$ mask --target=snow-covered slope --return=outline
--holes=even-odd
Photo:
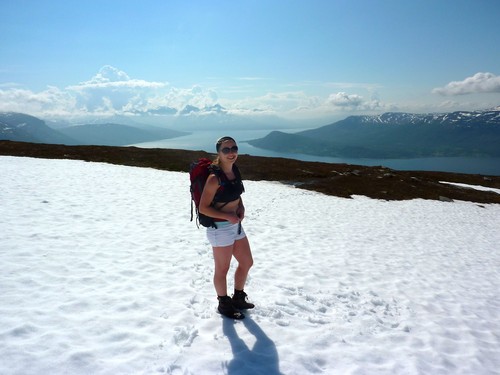
[[[246,181],[245,201],[248,213],[244,224],[253,249],[255,261],[246,290],[257,307],[243,321],[233,322],[218,315],[212,281],[212,255],[203,231],[190,222],[188,174],[77,161],[0,157],[1,192],[0,197],[0,374],[344,374],[496,374],[500,365],[500,231],[500,206],[461,202],[447,203],[421,200],[394,202],[371,200],[366,198],[340,199],[273,183]]]
[[[500,106],[488,110],[468,111],[460,111],[448,113],[432,114],[420,114],[397,112],[390,112],[379,115],[363,116],[353,116],[353,118],[359,117],[361,123],[370,124],[403,125],[431,124],[438,125],[447,125],[468,126],[472,124],[488,124],[500,126]]]

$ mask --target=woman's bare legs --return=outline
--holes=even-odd
[[[225,247],[213,247],[213,253],[215,265],[214,281],[214,285],[218,296],[223,296],[227,295],[227,274],[229,270],[231,261],[233,254],[238,262],[238,266],[235,273],[235,289],[239,290],[243,290],[249,271],[253,264],[253,259],[247,237],[236,241],[233,245]]]
[[[237,290],[243,290],[247,279],[248,273],[253,264],[253,259],[248,239],[245,236],[242,240],[238,240],[234,243],[233,254],[238,262],[238,266],[235,272],[234,287]]]
[[[215,266],[214,279],[213,278],[215,290],[218,296],[227,296],[227,275],[230,265],[231,260],[233,253],[233,245],[225,247],[213,247],[213,254]]]

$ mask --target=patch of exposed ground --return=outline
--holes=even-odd
[[[244,179],[275,181],[294,185],[300,188],[321,192],[325,194],[348,198],[354,195],[362,195],[372,198],[390,200],[403,200],[419,198],[437,200],[461,200],[482,203],[500,203],[500,194],[494,192],[471,189],[440,183],[442,181],[485,186],[500,189],[500,176],[492,176],[439,172],[413,171],[399,171],[380,166],[374,167],[356,165],[309,162],[290,159],[239,155],[238,163]],[[214,158],[214,155],[201,151],[193,151],[170,149],[146,149],[134,147],[90,146],[71,146],[4,141],[0,141],[0,155],[21,156],[54,159],[72,159],[159,169],[163,170],[187,172],[192,161],[202,157]]]

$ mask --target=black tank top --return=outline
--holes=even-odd
[[[212,169],[212,173],[219,177],[219,187],[214,197],[214,203],[226,203],[234,201],[238,199],[244,191],[244,188],[239,171],[236,165],[233,165],[233,172],[235,176],[235,180],[229,180],[225,174],[220,168],[216,167]]]

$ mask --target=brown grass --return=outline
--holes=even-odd
[[[238,163],[244,179],[255,180],[277,181],[301,188],[320,192],[325,194],[348,198],[354,195],[362,195],[372,198],[388,200],[428,199],[437,200],[461,200],[482,203],[500,203],[500,194],[458,187],[440,183],[442,181],[481,185],[500,189],[500,177],[440,172],[410,171],[399,171],[381,167],[371,167],[356,165],[308,162],[289,159],[239,155]],[[133,147],[87,146],[71,146],[4,141],[0,141],[0,155],[6,155],[55,159],[71,159],[152,168],[163,170],[187,172],[192,161],[202,157],[214,158],[214,155],[201,151],[193,151],[170,149],[145,149]]]

